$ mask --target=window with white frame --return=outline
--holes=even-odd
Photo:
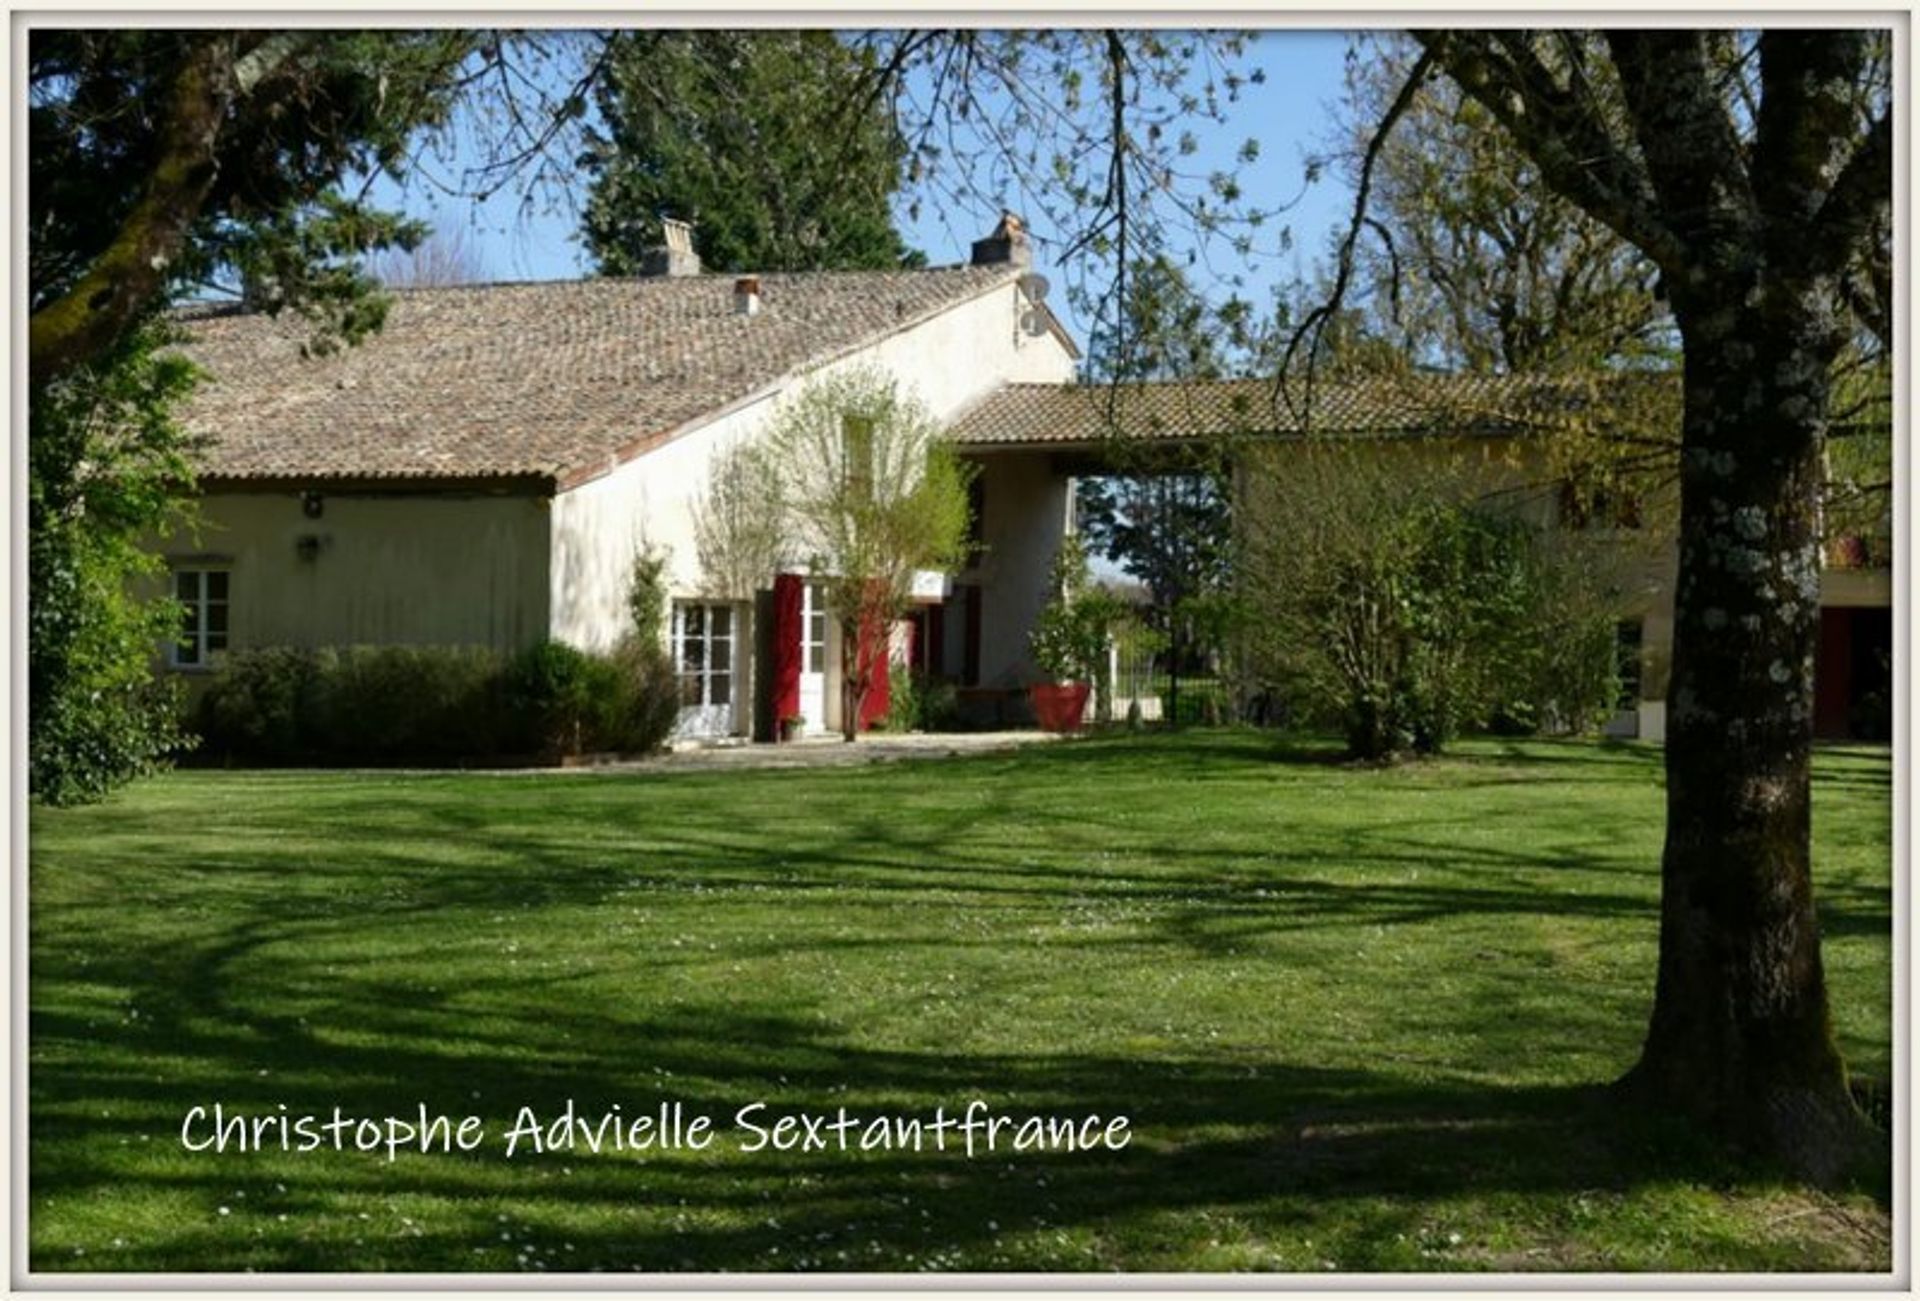
[[[825,651],[827,631],[827,617],[824,594],[819,584],[809,583],[804,590],[804,617],[803,640],[805,654],[804,671],[808,673],[823,673],[825,669]]]
[[[225,568],[184,567],[173,570],[174,595],[183,608],[182,629],[171,650],[170,663],[177,668],[202,668],[215,666],[227,651],[229,630],[229,594],[230,572]]]
[[[730,606],[719,604],[676,602],[673,612],[674,655],[679,675],[681,706],[686,707],[730,706],[733,668],[733,612]]]

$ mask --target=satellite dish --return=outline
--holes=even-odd
[[[1050,283],[1045,276],[1035,273],[1029,273],[1021,277],[1019,283],[1030,299],[1037,303],[1044,301],[1050,290]]]
[[[1037,308],[1030,308],[1021,315],[1021,329],[1030,336],[1038,336],[1046,332],[1047,328],[1046,320],[1041,310]]]

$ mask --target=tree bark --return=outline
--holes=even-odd
[[[1887,1150],[1852,1103],[1830,1024],[1810,871],[1810,750],[1822,535],[1819,508],[1832,364],[1848,326],[1840,317],[1843,276],[1873,250],[1891,209],[1890,103],[1860,136],[1849,107],[1867,69],[1868,33],[1844,30],[1771,32],[1758,44],[1764,99],[1746,145],[1701,32],[1642,28],[1605,33],[1631,138],[1621,138],[1604,97],[1584,75],[1557,76],[1527,33],[1420,32],[1415,35],[1536,161],[1546,184],[1643,251],[1660,269],[1684,343],[1680,545],[1666,751],[1667,821],[1656,1000],[1643,1056],[1624,1083],[1662,1108],[1686,1113],[1820,1181],[1843,1174],[1857,1157]]]
[[[842,706],[842,733],[844,742],[851,743],[857,740],[860,722],[859,715],[864,704],[866,687],[865,676],[860,670],[863,621],[856,618],[841,620]]]
[[[1666,748],[1667,802],[1659,960],[1654,1010],[1642,1057],[1624,1083],[1661,1107],[1678,1110],[1824,1183],[1842,1175],[1865,1150],[1869,1130],[1851,1100],[1829,1018],[1810,868],[1809,791],[1814,661],[1819,615],[1822,459],[1834,334],[1818,310],[1771,311],[1760,308],[1680,311],[1685,357],[1680,549]]]

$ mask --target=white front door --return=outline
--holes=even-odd
[[[801,671],[799,679],[799,710],[806,720],[804,732],[815,735],[827,731],[826,706],[826,644],[827,618],[822,591],[816,583],[806,583],[803,588],[801,631]]]
[[[735,614],[730,605],[677,601],[673,608],[673,653],[679,676],[681,708],[674,735],[686,737],[731,735],[734,730]]]

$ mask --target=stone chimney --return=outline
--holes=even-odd
[[[673,277],[698,275],[701,270],[701,260],[693,248],[691,223],[670,218],[662,218],[665,244],[644,250],[639,274],[650,277]]]
[[[758,315],[761,308],[760,281],[759,276],[748,276],[735,279],[733,299],[735,315],[750,316]]]
[[[1003,210],[1000,221],[988,236],[974,242],[971,247],[971,261],[973,265],[1011,265],[1028,268],[1032,262],[1032,252],[1022,220],[1011,211]]]

